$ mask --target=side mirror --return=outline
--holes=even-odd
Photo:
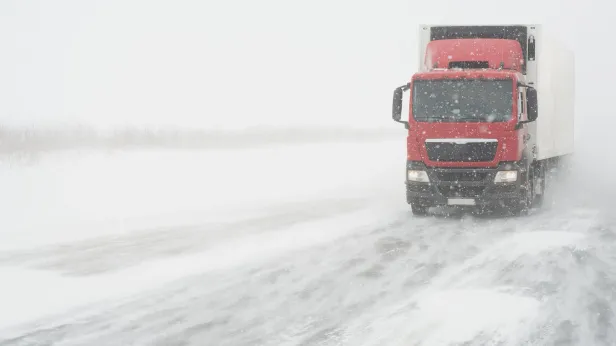
[[[405,124],[405,128],[408,129],[409,125],[407,121],[401,120],[402,104],[404,91],[410,89],[410,83],[408,83],[399,87],[394,90],[393,98],[392,111],[392,117],[394,121]]]
[[[516,129],[522,128],[522,125],[536,121],[538,117],[538,101],[537,90],[531,87],[526,90],[527,112],[527,116],[528,120],[517,122]]]
[[[533,88],[528,88],[526,93],[527,97],[527,109],[528,115],[527,113],[528,120],[529,122],[533,122],[537,120],[538,116],[538,103],[537,90]]]

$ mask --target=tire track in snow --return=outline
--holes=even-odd
[[[366,201],[359,199],[332,199],[297,203],[271,210],[265,216],[255,217],[244,220],[224,223],[161,228],[136,231],[126,235],[110,236],[28,250],[0,252],[0,266],[17,266],[43,270],[52,270],[68,276],[78,277],[115,271],[138,265],[153,259],[166,258],[200,252],[226,241],[232,241],[237,238],[265,232],[280,231],[298,224],[355,212],[366,206]]]
[[[413,266],[427,281],[440,267],[426,265],[433,261],[421,256],[407,258],[408,254],[418,251],[428,254],[434,251],[434,256],[446,256],[438,249],[430,246],[430,233],[439,230],[432,225],[436,222],[445,227],[451,221],[428,219],[409,219],[405,213],[398,216],[393,215],[389,224],[356,232],[333,244],[329,243],[293,254],[281,257],[265,266],[257,264],[228,273],[208,274],[184,280],[155,294],[153,298],[138,299],[92,317],[88,317],[84,323],[76,322],[71,318],[65,324],[54,322],[35,333],[35,338],[70,341],[73,337],[112,344],[123,344],[134,341],[149,344],[149,340],[167,339],[158,333],[164,329],[166,334],[212,340],[218,345],[243,343],[254,344],[262,339],[263,328],[283,328],[277,336],[268,333],[274,341],[286,333],[285,321],[309,334],[308,338],[320,338],[321,332],[312,332],[312,328],[336,330],[340,321],[334,323],[336,317],[349,318],[348,314],[369,308],[375,299],[388,296],[388,286],[413,286],[418,276],[392,276],[390,272]],[[335,304],[344,299],[346,308],[332,311],[335,316],[321,317],[324,307]],[[409,243],[405,239],[413,238],[411,231],[422,235],[418,241]],[[177,320],[185,320],[188,325],[175,328],[172,323]],[[240,339],[229,338],[229,344],[224,341],[228,332]],[[455,236],[444,229],[440,234],[446,237]],[[113,326],[106,329],[108,319],[114,321]],[[382,283],[386,284],[377,290],[369,289],[377,287]],[[247,312],[239,313],[243,308],[248,308]],[[269,319],[279,321],[278,326]],[[22,338],[12,340],[17,344]]]
[[[8,345],[22,345],[34,340],[63,345],[96,343],[100,345],[141,344],[294,345],[409,345],[453,344],[478,345],[489,343],[514,344],[556,344],[560,341],[614,340],[609,328],[613,329],[610,298],[599,299],[599,294],[607,292],[615,276],[610,269],[616,263],[612,243],[602,240],[615,238],[611,229],[598,226],[597,215],[591,213],[567,214],[547,212],[529,217],[496,220],[465,217],[455,220],[443,218],[412,218],[407,213],[382,216],[392,221],[377,227],[353,232],[342,238],[281,256],[269,262],[249,264],[224,272],[202,274],[184,279],[139,297],[129,298],[82,316],[57,318],[34,326],[19,337],[4,341]],[[597,319],[593,311],[603,311],[604,319]],[[447,340],[438,339],[442,335],[450,336]]]

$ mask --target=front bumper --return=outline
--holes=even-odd
[[[496,168],[436,168],[426,167],[423,163],[414,161],[407,164],[407,169],[423,170],[427,172],[430,182],[426,183],[413,182],[406,180],[407,198],[407,203],[416,203],[421,205],[432,206],[448,205],[451,199],[472,199],[475,205],[480,207],[493,206],[504,206],[518,203],[523,193],[523,188],[525,172],[524,168],[515,163],[502,163]],[[518,178],[516,182],[506,183],[494,183],[496,173],[502,170],[518,170]]]

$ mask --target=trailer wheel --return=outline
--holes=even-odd
[[[534,179],[533,194],[534,194],[533,207],[540,208],[543,206],[544,199],[546,189],[547,177],[546,170],[546,166],[543,162],[539,162],[535,167],[534,175]]]

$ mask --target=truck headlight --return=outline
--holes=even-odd
[[[408,170],[407,173],[407,177],[408,181],[429,183],[429,178],[426,171],[416,170]]]
[[[498,171],[496,175],[494,181],[496,183],[509,183],[517,181],[518,173],[517,171]]]

